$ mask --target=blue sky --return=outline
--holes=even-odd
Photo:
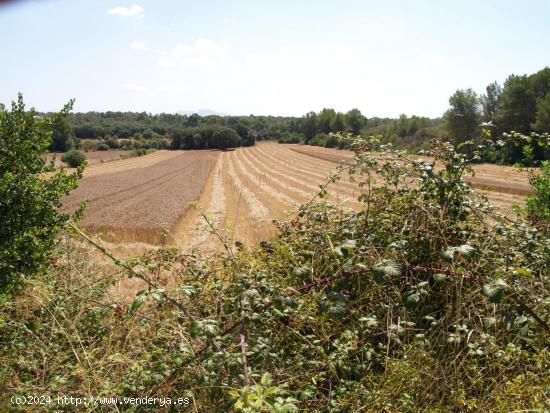
[[[157,113],[205,108],[231,114],[299,115],[328,106],[343,111],[356,107],[368,116],[396,116],[402,113],[437,117],[447,109],[449,96],[458,88],[470,87],[481,93],[490,81],[503,82],[508,75],[534,72],[550,64],[550,1],[479,1],[321,1],[279,0],[275,1],[99,0],[23,0],[0,6],[1,65],[0,102],[8,103],[21,91],[28,104],[45,111],[58,109],[70,98],[76,98],[75,111],[133,110]]]

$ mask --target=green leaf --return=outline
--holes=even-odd
[[[439,283],[444,283],[448,278],[446,274],[442,273],[436,273],[432,276],[435,282],[441,284]]]
[[[405,300],[405,306],[410,309],[412,309],[416,307],[420,301],[421,299],[421,297],[419,293],[414,293],[409,295],[408,295]]]
[[[371,268],[375,281],[381,283],[390,278],[395,278],[401,275],[401,267],[399,264],[392,261],[382,261],[377,264]]]

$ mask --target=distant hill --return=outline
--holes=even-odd
[[[208,109],[200,109],[196,111],[181,111],[175,112],[180,115],[185,115],[189,116],[195,113],[196,113],[201,116],[208,116],[212,115],[223,116],[229,116],[229,114],[225,113],[223,113]]]

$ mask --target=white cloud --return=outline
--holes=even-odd
[[[187,65],[208,65],[219,64],[227,62],[229,57],[227,47],[216,43],[207,39],[198,39],[194,44],[180,43],[176,45],[172,51],[162,53],[165,54],[159,58],[158,62],[161,66],[170,67],[180,64]]]
[[[145,87],[142,86],[137,84],[131,83],[125,83],[121,86],[125,89],[129,91],[136,92],[141,92],[145,91]]]
[[[147,45],[143,42],[139,41],[135,41],[130,44],[130,48],[134,50],[143,51],[147,51],[148,49]]]
[[[115,15],[117,15],[129,17],[143,17],[144,15],[144,9],[141,5],[134,4],[129,7],[125,7],[121,6],[113,8],[108,10],[108,14]]]

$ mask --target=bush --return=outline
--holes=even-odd
[[[279,137],[278,139],[278,143],[285,144],[295,144],[300,143],[301,139],[299,134],[287,132],[283,132]]]
[[[82,165],[86,162],[86,158],[84,154],[80,151],[75,149],[73,149],[61,155],[61,160],[65,163],[74,168]]]
[[[217,128],[212,135],[211,142],[213,148],[224,149],[236,147],[240,145],[241,139],[239,135],[232,129],[223,127],[224,128]]]
[[[534,196],[527,198],[527,212],[532,222],[543,224],[547,229],[550,222],[550,161],[544,161],[542,164],[542,173],[538,175],[533,174],[530,178],[530,183],[534,192]]]
[[[156,151],[158,149],[149,149],[141,148],[139,149],[133,150],[133,151],[129,153],[122,156],[122,159],[126,159],[131,158],[143,156],[152,153]]]
[[[320,133],[315,135],[307,142],[308,145],[324,147],[329,137],[329,135],[324,133]]]
[[[110,138],[106,140],[105,144],[109,146],[108,147],[112,149],[116,149],[120,148],[120,144],[119,143],[116,139],[112,138]]]
[[[97,150],[102,151],[108,151],[110,148],[108,144],[104,143],[101,143],[96,146],[96,148]]]
[[[27,111],[20,94],[17,102],[12,103],[11,111],[0,111],[0,291],[8,291],[19,283],[22,277],[33,275],[41,268],[50,255],[56,243],[58,232],[70,217],[59,212],[61,198],[77,186],[79,179],[82,175],[82,168],[70,175],[63,171],[55,172],[54,161],[47,164],[43,157],[52,139],[52,122],[61,123],[72,107],[72,101],[59,113],[50,118],[38,118],[35,109]]]

